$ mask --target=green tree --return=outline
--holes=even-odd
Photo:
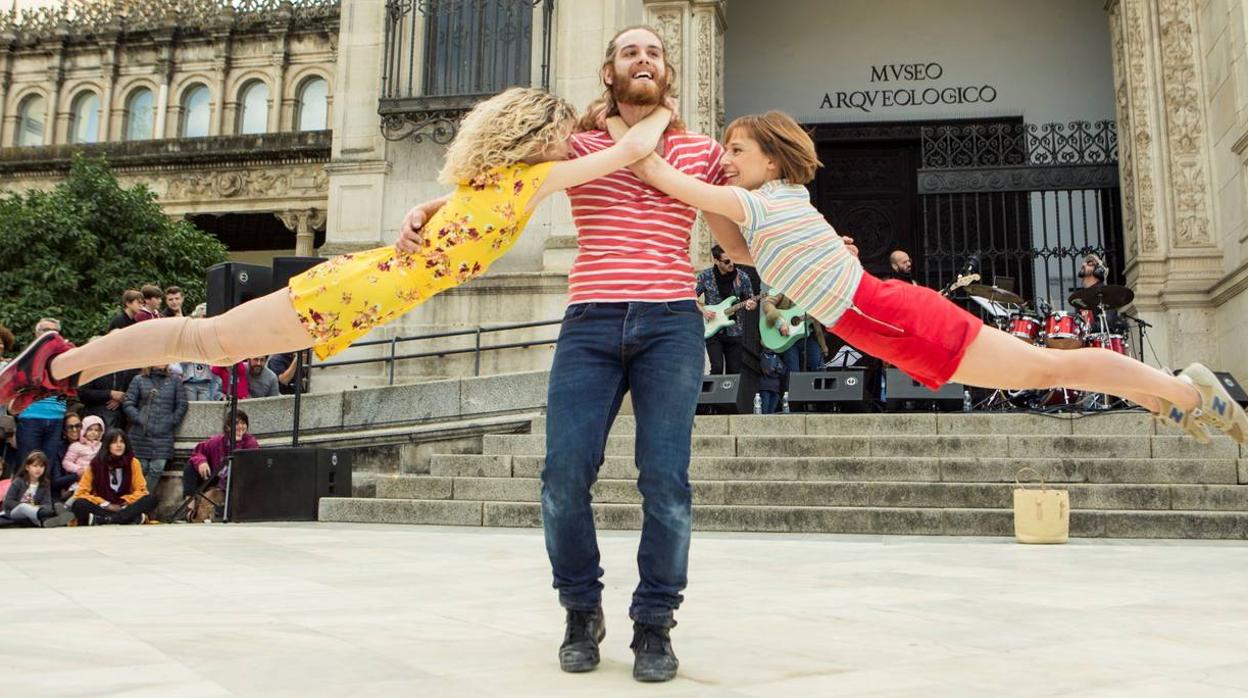
[[[10,193],[0,198],[0,322],[13,330],[22,346],[29,341],[37,319],[48,316],[60,318],[64,336],[79,343],[106,331],[109,320],[119,312],[122,291],[149,283],[161,286],[178,285],[185,290],[187,312],[205,297],[205,273],[208,267],[226,260],[225,246],[185,220],[173,220],[162,211],[155,195],[144,184],[124,189],[104,160],[74,157],[68,178],[50,190]]]

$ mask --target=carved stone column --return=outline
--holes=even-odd
[[[311,256],[315,255],[314,244],[315,230],[324,227],[326,220],[326,210],[313,208],[282,211],[274,214],[285,226],[296,234],[295,256]]]
[[[1212,230],[1211,173],[1204,80],[1197,45],[1195,0],[1108,0],[1106,7],[1110,24],[1118,118],[1120,170],[1128,283],[1135,289],[1137,311],[1156,325],[1152,342],[1163,364],[1179,367],[1193,360],[1219,363],[1211,290],[1222,274],[1222,255]]]
[[[672,74],[676,81],[682,117],[689,129],[719,139],[724,123],[723,88],[723,37],[726,29],[725,14],[725,0],[644,0],[645,21],[657,30],[664,42],[669,64],[676,67]],[[695,267],[710,266],[711,235],[700,217],[693,234],[691,257]]]

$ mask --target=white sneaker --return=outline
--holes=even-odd
[[[1248,415],[1241,406],[1232,399],[1225,387],[1213,372],[1201,363],[1193,363],[1181,372],[1180,376],[1187,379],[1199,392],[1202,400],[1201,407],[1197,412],[1196,419],[1225,433],[1240,444],[1248,443]]]

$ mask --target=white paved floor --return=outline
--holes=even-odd
[[[4,531],[0,583],[7,593],[0,655],[6,696],[422,696],[1132,696],[1248,696],[1248,545],[1234,543],[1078,541],[1062,547],[1026,547],[1001,539],[901,538],[700,534],[694,538],[690,588],[673,637],[682,665],[679,679],[661,687],[633,683],[626,608],[635,576],[636,533],[601,535],[608,585],[605,600],[608,630],[602,667],[588,675],[561,675],[555,658],[564,616],[555,603],[540,531],[323,524],[262,526],[255,524]]]

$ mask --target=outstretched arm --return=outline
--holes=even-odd
[[[556,163],[527,205],[530,210],[549,195],[607,175],[645,157],[653,152],[671,120],[671,112],[662,106],[654,110],[608,148],[585,156]]]

